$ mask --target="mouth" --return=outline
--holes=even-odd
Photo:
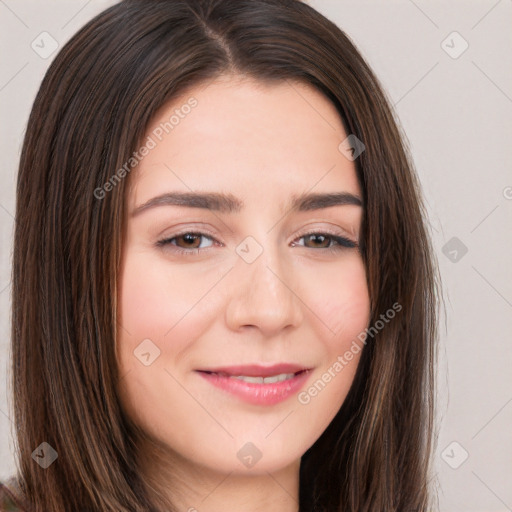
[[[279,382],[283,382],[292,379],[296,376],[308,371],[310,371],[306,369],[291,373],[282,373],[274,375],[266,376],[261,376],[239,375],[231,374],[224,372],[220,372],[206,371],[199,370],[199,372],[205,373],[211,375],[216,375],[221,377],[240,380],[244,382],[255,384],[271,384]]]
[[[258,405],[274,405],[287,399],[301,389],[312,371],[312,368],[289,364],[279,364],[270,366],[254,365],[196,370],[204,379],[214,386],[247,402]]]

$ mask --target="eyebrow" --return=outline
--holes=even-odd
[[[231,194],[208,192],[168,192],[153,198],[134,208],[131,215],[133,217],[147,210],[160,206],[180,206],[194,208],[201,208],[223,213],[239,213],[244,207],[244,202]],[[311,211],[336,206],[352,205],[363,206],[362,200],[359,196],[346,192],[339,192],[335,193],[311,193],[293,194],[289,204],[287,210],[298,211]]]

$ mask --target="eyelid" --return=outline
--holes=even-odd
[[[218,241],[216,237],[218,236],[214,231],[203,225],[199,224],[200,225],[187,226],[181,229],[179,228],[173,228],[179,231],[171,231],[169,235],[162,234],[157,236],[158,239],[169,239],[177,237],[186,234],[204,235],[208,235],[209,237]]]
[[[348,239],[353,242],[359,245],[358,237],[344,229],[338,227],[328,228],[316,226],[317,227],[306,227],[299,231],[291,241],[293,242],[302,237],[312,234],[327,234]],[[213,232],[204,226],[201,225],[197,227],[186,227],[168,236],[160,237],[160,240],[164,239],[165,240],[171,239],[185,234],[202,235],[208,235],[209,238],[223,246],[224,244],[218,240]]]
[[[336,237],[346,238],[355,244],[359,245],[359,241],[357,237],[348,233],[347,231],[340,228],[324,228],[320,227],[318,228],[312,227],[314,228],[306,229],[305,227],[304,231],[300,231],[293,241],[305,236],[312,234],[327,234]]]
[[[164,247],[167,245],[174,245],[168,242],[177,238],[184,235],[189,234],[199,237],[207,238],[211,240],[213,244],[218,244],[224,246],[223,242],[218,241],[216,237],[212,233],[205,229],[200,228],[198,229],[186,229],[169,235],[159,239],[156,243],[157,246]],[[202,251],[207,250],[197,248],[187,249],[181,248],[176,246],[176,251],[191,252],[196,251]]]
[[[157,241],[156,245],[161,248],[168,246],[172,246],[171,251],[176,254],[189,255],[199,255],[210,249],[216,244],[225,245],[218,241],[208,230],[192,229],[184,229]],[[322,253],[331,251],[336,252],[351,249],[355,249],[359,251],[359,241],[345,235],[344,231],[339,228],[335,230],[331,228],[324,229],[320,228],[310,228],[300,232],[295,237],[292,242],[295,247],[298,245],[302,247],[307,248],[304,244],[297,244],[296,242],[310,235],[326,235],[334,243],[328,247],[318,248],[313,248],[314,252]],[[183,248],[171,243],[174,239],[187,234],[212,240],[212,245],[205,248]]]

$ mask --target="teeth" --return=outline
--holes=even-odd
[[[250,383],[261,384],[268,384],[272,383],[281,382],[292,378],[296,375],[294,373],[290,373],[286,374],[283,373],[278,375],[266,377],[241,376],[230,376],[230,377]]]

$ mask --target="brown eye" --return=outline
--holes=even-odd
[[[176,242],[180,240],[184,241],[184,246],[179,243],[175,244],[179,247],[190,248],[194,249],[199,248],[202,235],[189,233],[188,233],[175,237]]]
[[[325,234],[311,234],[304,236],[305,241],[306,240],[308,239],[313,241],[313,248],[327,248],[330,246],[330,242],[332,239],[332,237],[324,235]]]
[[[178,248],[178,250],[187,250],[196,251],[208,248],[209,246],[204,247],[200,247],[202,239],[213,241],[213,238],[202,233],[187,232],[178,234],[168,238],[158,241],[157,244],[160,247],[169,245],[174,246]]]
[[[308,240],[313,243],[307,244],[298,244],[313,249],[338,250],[342,250],[346,248],[354,248],[359,247],[357,243],[342,236],[337,236],[332,234],[315,232],[317,233],[310,233],[304,234],[297,240]]]

